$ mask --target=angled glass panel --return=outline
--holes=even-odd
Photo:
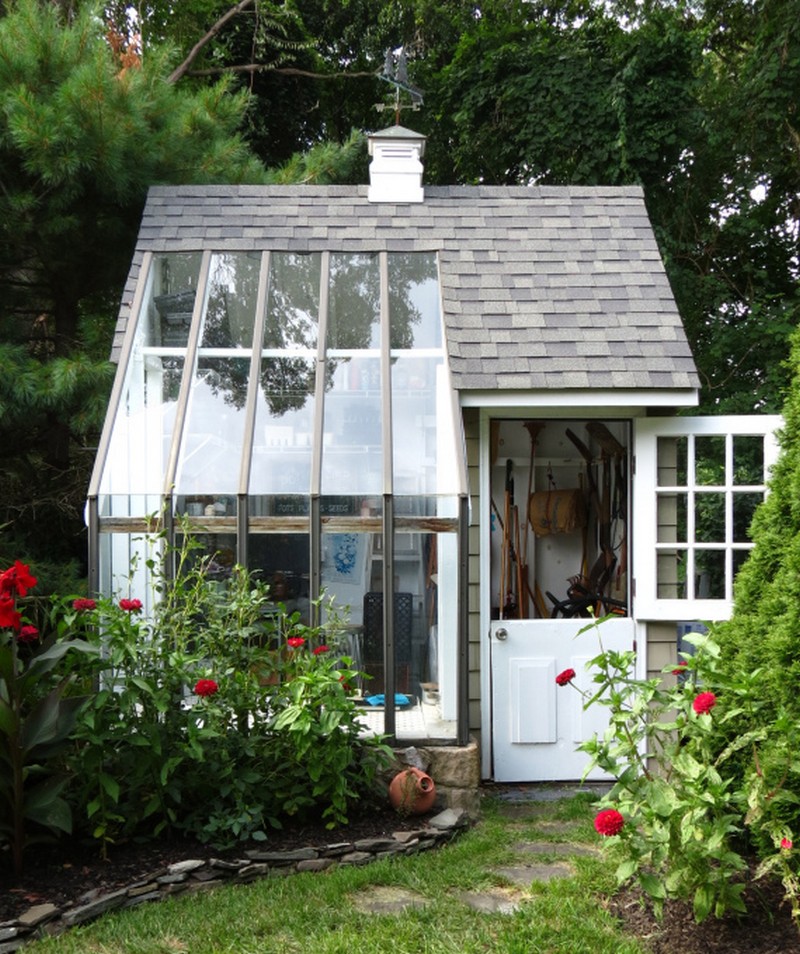
[[[203,320],[203,329],[200,348],[249,349],[253,344],[253,334],[261,259],[261,253],[220,253],[212,256],[209,277],[208,299]]]
[[[380,362],[378,356],[328,361],[328,368],[333,370],[325,400],[322,458],[321,493],[326,496],[345,494],[370,495],[382,493],[382,444]]]
[[[335,254],[330,256],[330,291],[328,321],[328,335],[326,345],[328,350],[364,350],[380,348],[380,276],[378,253],[358,254]]]
[[[390,349],[438,349],[442,347],[442,326],[436,254],[432,253],[390,253],[388,260],[390,324]]]
[[[185,347],[202,256],[198,253],[155,256],[149,273],[140,315],[130,316],[136,328],[121,398],[112,429],[108,451],[100,484],[100,509],[103,516],[130,516],[147,514],[158,510],[175,419],[176,406],[185,362]]]
[[[260,381],[256,401],[256,412],[250,483],[250,493],[255,495],[278,494],[310,494],[310,475],[315,403],[314,395],[316,362],[314,358],[290,357],[264,357],[261,363]]]
[[[269,289],[263,346],[265,350],[295,351],[304,350],[315,352],[317,347],[321,257],[319,253],[306,254],[274,252],[270,257]]]
[[[179,495],[193,497],[202,494],[222,494],[235,495],[238,489],[244,429],[249,357],[216,358],[200,357],[192,382],[176,480],[176,490]]]

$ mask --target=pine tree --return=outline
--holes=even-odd
[[[167,82],[173,63],[168,52],[151,49],[143,62],[134,47],[109,34],[97,11],[83,4],[74,15],[45,0],[17,0],[0,21],[0,403],[0,438],[5,459],[0,478],[0,561],[20,556],[64,560],[83,557],[82,508],[93,454],[91,444],[104,412],[112,372],[107,360],[120,292],[130,261],[147,187],[154,183],[263,182],[264,170],[237,132],[247,107],[246,95],[233,93],[226,80],[197,90]]]

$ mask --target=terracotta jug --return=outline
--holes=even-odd
[[[410,767],[396,774],[389,785],[389,800],[394,809],[402,814],[423,814],[431,809],[436,797],[436,791],[433,779],[418,768]]]

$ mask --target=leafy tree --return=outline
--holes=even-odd
[[[143,63],[108,44],[102,22],[88,6],[67,18],[56,5],[35,0],[18,0],[0,21],[0,312],[0,431],[6,460],[0,483],[5,559],[24,554],[55,560],[83,557],[82,510],[93,441],[104,412],[111,377],[107,359],[119,292],[128,268],[146,190],[156,182],[263,181],[264,171],[236,130],[247,108],[244,94],[234,94],[227,79],[194,91],[166,83],[169,61],[164,53],[152,50]]]

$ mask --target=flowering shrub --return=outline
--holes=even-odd
[[[791,838],[782,811],[797,799],[784,789],[800,738],[799,730],[786,719],[777,729],[787,745],[787,761],[763,760],[763,742],[774,727],[759,725],[758,673],[723,674],[719,664],[720,648],[710,636],[695,634],[686,638],[697,647],[694,654],[683,654],[681,665],[664,668],[681,679],[666,686],[662,677],[640,680],[633,678],[635,654],[602,651],[592,662],[594,691],[584,695],[584,706],[603,705],[609,709],[609,726],[602,738],[596,737],[580,746],[592,757],[586,773],[596,766],[617,780],[602,802],[594,825],[621,858],[616,872],[620,883],[634,879],[652,900],[657,913],[667,898],[692,899],[697,920],[731,911],[743,912],[745,852],[756,850],[763,860],[756,874],[779,873],[798,918],[800,890]],[[745,710],[748,714],[749,731],[730,733],[729,726],[738,725]],[[599,638],[602,634],[602,620],[588,626],[597,628]]]
[[[193,558],[190,539],[176,557],[180,568],[174,579],[161,578],[154,563],[156,595],[153,618],[143,617],[140,597],[68,601],[62,609],[66,626],[81,627],[104,650],[101,657],[76,668],[77,679],[100,685],[80,713],[70,765],[76,783],[70,795],[91,836],[106,844],[124,837],[156,835],[165,829],[180,829],[222,848],[248,838],[263,839],[288,816],[321,817],[333,824],[346,821],[349,806],[369,793],[385,751],[379,739],[362,737],[357,707],[346,687],[360,676],[336,649],[337,618],[329,611],[326,629],[308,627],[270,600],[267,588],[237,566],[223,586],[209,578],[206,560]]]
[[[70,651],[89,651],[89,645],[77,640],[57,641],[54,636],[42,640],[39,627],[24,621],[24,599],[37,582],[28,566],[18,561],[0,574],[0,845],[5,841],[9,844],[15,873],[21,874],[25,848],[34,835],[41,841],[43,829],[53,833],[70,831],[72,823],[70,809],[62,794],[66,781],[60,774],[60,760],[75,722],[76,712],[83,699],[67,696],[71,681],[56,674],[55,668]]]

